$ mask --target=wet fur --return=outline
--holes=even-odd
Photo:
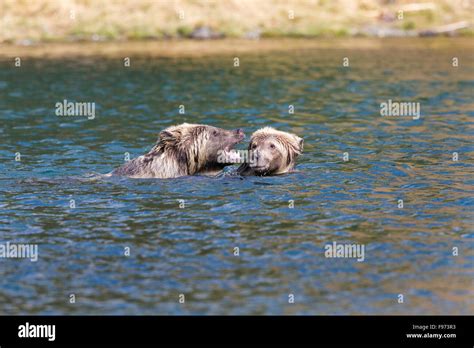
[[[156,144],[149,152],[130,161],[115,170],[110,174],[114,175],[125,176],[133,178],[173,178],[177,177],[197,174],[212,175],[219,173],[222,169],[221,167],[216,167],[208,161],[206,144],[209,139],[210,135],[206,125],[187,124],[185,123],[178,126],[170,127],[160,133],[159,138]]]
[[[281,155],[281,163],[277,164],[278,169],[273,171],[265,172],[256,172],[249,163],[244,163],[237,169],[237,173],[244,176],[257,175],[263,176],[264,175],[277,175],[287,173],[293,171],[296,165],[296,159],[303,151],[303,139],[293,134],[277,130],[270,127],[265,127],[254,132],[251,137],[248,149],[251,152],[253,144],[258,144],[262,141],[271,138],[273,139],[277,149]]]

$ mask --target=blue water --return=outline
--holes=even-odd
[[[233,56],[217,55],[198,58],[168,58],[134,57],[132,67],[124,69],[121,58],[23,59],[22,68],[15,68],[7,57],[0,58],[0,243],[38,243],[39,255],[37,263],[26,259],[0,258],[0,314],[473,314],[473,187],[474,50],[472,44],[432,47],[420,40],[418,48],[407,49],[402,43],[385,48],[355,49],[306,49],[276,52],[254,52],[240,55],[240,68],[233,67]],[[123,164],[126,151],[134,158],[151,148],[160,130],[182,122],[204,123],[228,129],[243,128],[247,135],[266,125],[303,136],[306,146],[295,173],[276,177],[239,177],[232,174],[233,166],[217,178],[193,177],[159,180],[96,177]],[[421,118],[381,117],[379,104],[389,99],[421,103]],[[96,102],[96,118],[55,116],[55,103],[65,100]],[[352,258],[325,258],[325,245],[335,242],[365,245],[365,259],[361,263]],[[342,67],[342,57],[350,57],[350,67]],[[460,67],[452,67],[452,57],[459,57]],[[295,114],[288,114],[289,104],[294,105]],[[179,114],[179,105],[184,105],[186,114]],[[184,294],[186,303],[179,303],[179,294]],[[179,208],[179,199],[185,200],[185,208]],[[234,247],[240,248],[240,256],[234,256]],[[459,160],[453,162],[453,152],[458,152]],[[459,255],[453,257],[453,247],[458,247]],[[398,208],[398,199],[403,199],[404,208]],[[75,294],[76,302],[70,303],[70,294]],[[294,294],[294,303],[289,303],[289,294]],[[19,151],[22,161],[14,161]],[[123,256],[128,246],[131,256]]]

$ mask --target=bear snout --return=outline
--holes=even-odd
[[[243,140],[245,138],[245,134],[242,129],[239,128],[234,130],[234,134],[237,135],[240,140]]]

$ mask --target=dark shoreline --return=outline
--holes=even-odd
[[[366,50],[374,50],[399,47],[401,43],[405,49],[416,49],[420,48],[435,49],[450,47],[458,47],[463,50],[472,46],[473,39],[469,37],[435,37],[385,38],[375,38],[356,37],[352,38],[322,39],[289,39],[285,38],[252,40],[240,39],[192,40],[157,40],[135,41],[87,42],[74,42],[52,43],[25,45],[0,44],[0,58],[23,57],[43,57],[56,58],[101,56],[108,57],[123,57],[137,55],[141,55],[153,57],[188,57],[218,55],[227,55],[260,52],[317,49]]]

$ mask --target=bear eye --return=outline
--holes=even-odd
[[[270,144],[270,147],[271,149],[275,149],[275,145],[274,144]]]
[[[257,148],[257,144],[253,144],[252,147],[252,149],[256,149]]]
[[[214,130],[212,134],[213,136],[217,136],[218,135],[218,131],[216,130]]]

